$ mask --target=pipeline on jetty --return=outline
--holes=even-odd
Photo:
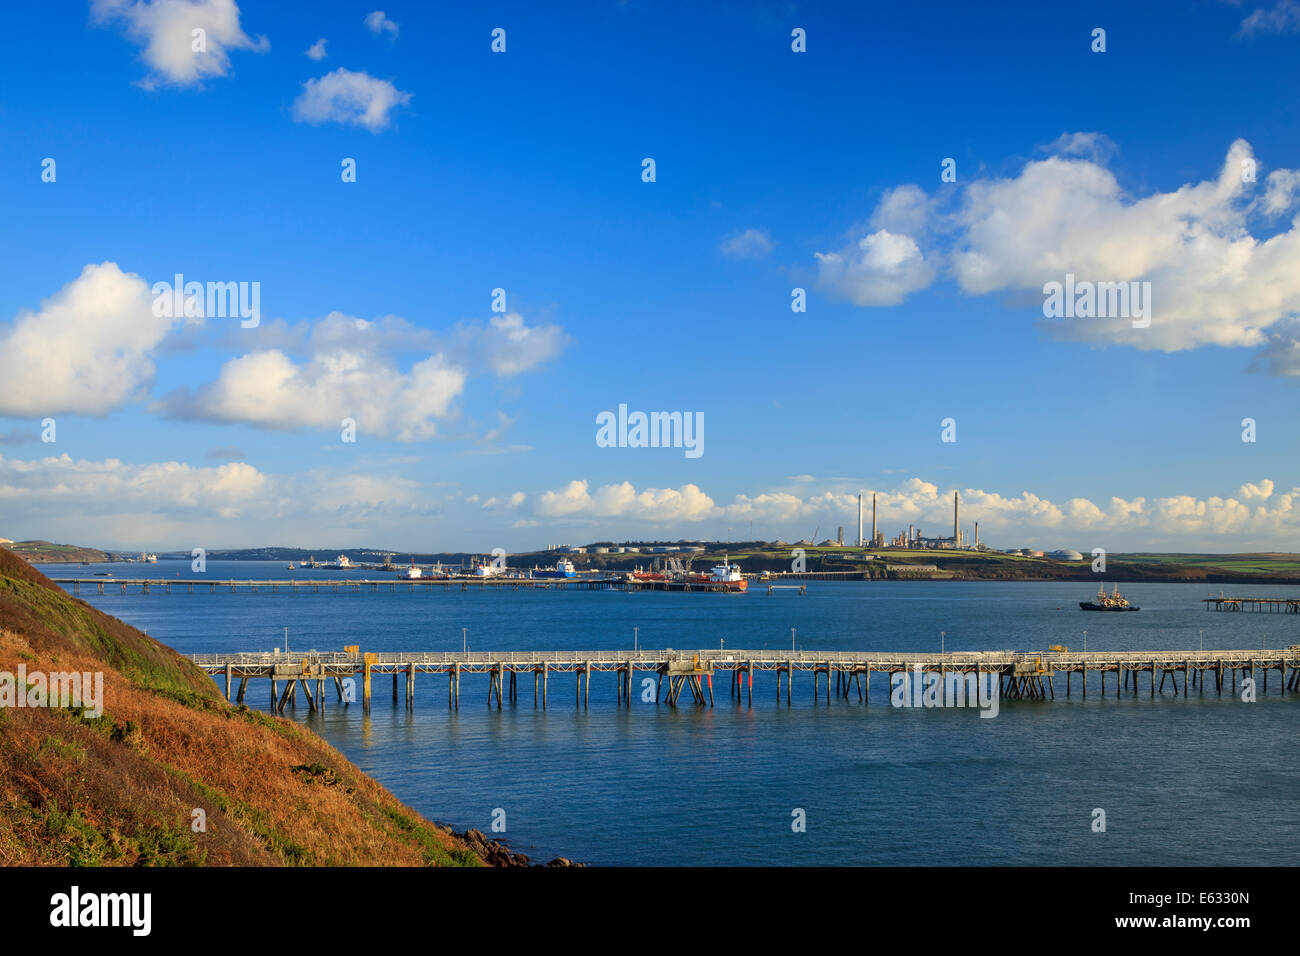
[[[1194,686],[1204,695],[1207,674],[1220,697],[1229,678],[1235,694],[1238,677],[1253,679],[1260,671],[1265,694],[1270,670],[1278,670],[1282,693],[1300,690],[1300,644],[1280,650],[1066,652],[1010,651],[954,652],[941,654],[832,651],[675,650],[363,653],[351,648],[344,652],[193,654],[188,658],[209,674],[225,677],[225,697],[230,701],[233,681],[239,679],[236,701],[243,703],[249,679],[270,679],[272,708],[278,711],[295,702],[299,684],[312,711],[324,706],[324,682],[333,680],[339,701],[349,703],[344,680],[361,677],[363,710],[370,711],[374,676],[391,674],[393,701],[397,705],[399,677],[405,677],[405,707],[414,708],[416,672],[447,675],[449,708],[459,709],[461,675],[488,676],[488,707],[518,702],[518,676],[531,674],[534,679],[534,708],[548,709],[551,674],[575,674],[575,707],[587,708],[593,671],[617,673],[618,702],[631,704],[635,671],[654,678],[656,703],[668,682],[667,704],[675,706],[684,691],[699,705],[713,706],[713,674],[729,673],[732,697],[752,705],[755,672],[774,672],[777,704],[784,685],[786,706],[790,706],[794,674],[810,673],[814,703],[819,701],[823,675],[828,704],[834,676],[836,697],[847,699],[855,689],[860,703],[869,704],[872,673],[885,675],[887,692],[894,674],[937,674],[946,691],[948,675],[973,676],[977,684],[986,675],[997,675],[1000,696],[1009,699],[1055,699],[1058,675],[1065,674],[1065,697],[1071,697],[1073,676],[1079,675],[1081,695],[1086,698],[1089,674],[1095,675],[1102,698],[1107,694],[1107,676],[1114,673],[1114,694],[1117,699],[1125,689],[1137,696],[1142,674],[1150,674],[1147,688],[1152,699],[1171,681],[1173,693],[1187,695]]]

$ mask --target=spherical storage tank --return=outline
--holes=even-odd
[[[1076,551],[1069,549],[1061,549],[1051,552],[1048,556],[1050,559],[1058,561],[1080,561],[1084,560],[1083,555]]]

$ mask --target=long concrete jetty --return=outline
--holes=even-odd
[[[1228,681],[1234,694],[1239,681],[1259,679],[1266,694],[1269,672],[1277,669],[1280,693],[1300,691],[1300,644],[1283,649],[1200,651],[995,651],[934,653],[742,650],[678,650],[458,652],[328,652],[193,654],[188,658],[213,677],[224,677],[226,699],[231,699],[233,681],[239,680],[236,700],[242,704],[250,679],[270,679],[273,710],[295,704],[299,685],[312,711],[324,706],[324,682],[333,680],[339,702],[356,702],[356,678],[361,678],[360,704],[369,711],[374,677],[392,675],[394,705],[399,701],[399,678],[404,678],[406,707],[414,708],[416,673],[445,674],[449,708],[459,708],[462,675],[486,675],[488,707],[518,700],[518,677],[534,676],[534,706],[547,709],[552,675],[574,674],[576,707],[587,708],[593,673],[615,672],[618,703],[632,702],[636,673],[653,679],[656,703],[668,683],[666,703],[675,706],[685,691],[699,705],[713,706],[713,673],[728,674],[732,697],[752,705],[755,672],[774,672],[776,701],[790,705],[795,673],[810,673],[813,702],[819,701],[824,677],[826,696],[848,699],[855,690],[860,703],[869,704],[872,674],[883,675],[887,693],[896,674],[937,675],[946,701],[949,688],[976,686],[989,674],[997,678],[1000,697],[1011,699],[1055,699],[1062,675],[1067,699],[1078,675],[1081,695],[1087,697],[1089,674],[1094,675],[1094,694],[1107,695],[1107,675],[1115,674],[1113,696],[1147,690],[1153,699],[1169,683],[1173,695],[1205,692],[1207,676],[1220,697]]]
[[[275,592],[320,593],[356,592],[457,590],[486,589],[495,590],[524,589],[555,590],[686,591],[706,592],[733,591],[724,583],[716,584],[704,581],[631,580],[625,577],[530,578],[502,576],[476,577],[467,576],[448,578],[323,579],[319,578],[265,579],[69,578],[51,578],[54,583],[71,587],[74,594],[80,594],[83,586],[93,586],[98,595],[117,588],[121,594],[128,594],[128,587],[140,594],[181,592],[194,594],[197,586],[200,593]]]
[[[420,590],[486,588],[585,588],[598,589],[625,585],[624,581],[612,578],[586,578],[554,579],[495,576],[485,577],[466,577],[405,579],[400,578],[366,579],[325,578],[246,579],[182,578],[52,578],[53,583],[71,586],[74,594],[79,594],[83,586],[94,585],[96,593],[103,594],[106,589],[119,589],[124,595],[130,587],[143,594],[162,592],[199,593],[277,591],[311,592]]]

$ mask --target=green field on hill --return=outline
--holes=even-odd
[[[1280,574],[1293,575],[1300,574],[1300,554],[1290,553],[1197,554],[1148,553],[1127,553],[1112,555],[1115,560],[1126,562],[1146,564],[1166,564],[1207,569],[1215,569],[1230,573],[1245,574]]]

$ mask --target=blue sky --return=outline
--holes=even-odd
[[[281,545],[510,550],[607,538],[748,537],[797,539],[851,525],[857,490],[879,491],[887,534],[910,522],[942,529],[954,487],[993,545],[1162,550],[1297,550],[1296,320],[1300,299],[1298,55],[1300,8],[1295,2],[1128,4],[886,7],[882,5],[590,3],[551,13],[526,4],[455,10],[416,4],[363,4],[55,3],[12,10],[0,96],[0,257],[0,536],[161,548]],[[141,290],[181,272],[188,280],[259,282],[262,323],[254,330],[219,316],[162,328],[140,313]],[[1044,321],[1042,284],[1069,271],[1100,281],[1151,281],[1152,329],[1083,318],[1066,327]],[[704,413],[705,450],[597,447],[595,415],[619,407]],[[1256,181],[1214,191],[1246,159],[1257,165]],[[341,442],[339,422],[355,407],[357,442]],[[190,51],[191,23],[206,26],[207,51]],[[957,442],[940,442],[940,421],[957,420]],[[794,287],[807,289],[807,312],[790,311]],[[340,181],[343,158],[357,161],[357,182]],[[792,29],[806,30],[807,52],[791,51]],[[957,182],[941,182],[943,159],[956,160]],[[655,158],[656,182],[642,182],[642,158]],[[506,290],[507,313],[491,311],[494,288]],[[1257,421],[1257,441],[1241,441],[1245,417]],[[44,418],[56,420],[56,441],[40,441]],[[496,27],[506,30],[506,52],[489,49]],[[43,158],[56,160],[56,181],[42,182]],[[1106,29],[1106,52],[1091,51],[1096,27]]]

